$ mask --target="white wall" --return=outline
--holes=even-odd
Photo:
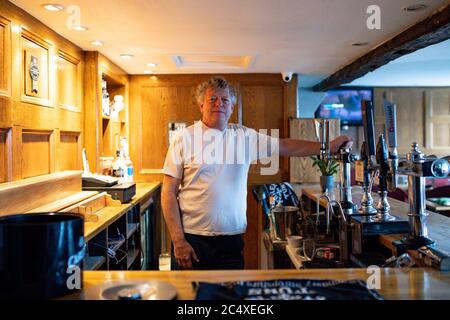
[[[312,91],[312,88],[298,88],[298,107],[297,118],[314,118],[314,112],[325,97],[326,93],[324,92],[316,92]]]

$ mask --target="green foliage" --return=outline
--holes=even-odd
[[[317,166],[318,167],[318,171],[320,171],[323,176],[331,176],[337,173],[339,169],[339,164],[337,161],[331,160],[322,160],[317,157],[312,157],[310,158],[314,161],[313,163],[313,167]]]

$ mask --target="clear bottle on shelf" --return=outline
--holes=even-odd
[[[102,112],[103,116],[110,116],[110,107],[109,94],[107,90],[107,82],[104,80],[102,80]]]
[[[117,150],[116,153],[116,157],[113,162],[112,165],[112,170],[113,176],[119,178],[119,184],[122,183],[126,182],[127,178],[126,173],[127,172],[126,163],[125,159],[121,150]]]

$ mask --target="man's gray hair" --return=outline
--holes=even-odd
[[[199,85],[198,86],[196,90],[196,99],[198,104],[201,105],[204,103],[204,97],[205,93],[208,88],[217,89],[228,89],[231,101],[234,106],[236,103],[236,91],[234,87],[224,78],[220,77],[214,77],[210,79],[206,81],[205,81]]]

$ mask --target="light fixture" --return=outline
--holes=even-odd
[[[402,7],[402,10],[408,12],[414,12],[423,10],[429,7],[425,4],[413,4],[415,5],[406,6]]]
[[[91,45],[98,46],[103,46],[104,43],[102,41],[96,40],[94,41],[93,42],[92,40]]]
[[[120,57],[123,59],[130,59],[134,57],[134,55],[130,54],[120,54]]]
[[[153,74],[153,71],[151,70],[146,70],[145,69],[144,74]]]
[[[65,8],[61,5],[57,4],[42,4],[43,8],[49,11],[51,11],[55,12],[63,10]]]
[[[353,45],[351,46],[364,46],[368,45],[368,42],[356,42],[351,44]]]
[[[155,67],[158,65],[155,63],[147,63],[147,66],[150,67]]]
[[[80,25],[75,25],[70,29],[77,31],[87,31],[88,29],[87,27]]]

